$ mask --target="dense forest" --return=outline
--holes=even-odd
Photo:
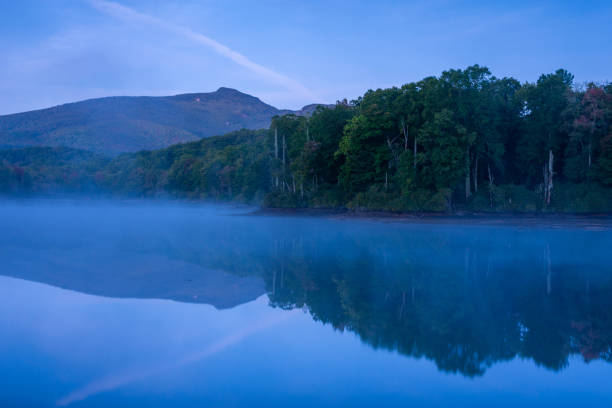
[[[542,76],[534,83],[522,83],[512,78],[495,78],[487,68],[475,65],[462,70],[450,70],[398,88],[372,90],[354,101],[340,101],[332,108],[320,107],[309,117],[290,114],[273,118],[269,129],[256,131],[245,130],[158,150],[126,154],[111,158],[63,148],[32,148],[0,151],[0,191],[11,194],[78,193],[84,192],[139,197],[173,197],[254,202],[270,207],[313,207],[405,211],[543,211],[596,212],[612,210],[612,84],[590,84],[577,87],[571,74],[564,70]]]

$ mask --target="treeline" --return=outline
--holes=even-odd
[[[113,160],[103,169],[95,174],[96,183],[102,191],[123,196],[152,197],[163,196],[227,201],[260,202],[270,188],[269,166],[270,162],[265,145],[268,130],[241,130],[226,135],[204,139],[197,142],[175,145],[165,149],[121,155]]]
[[[95,182],[93,177],[94,173],[102,169],[109,163],[110,159],[85,151],[67,148],[35,147],[36,148],[12,149],[0,150],[0,194],[9,195],[44,194],[96,193],[100,188]]]
[[[158,150],[122,155],[111,160],[95,156],[75,164],[56,157],[57,166],[32,160],[15,160],[16,154],[0,153],[0,190],[11,192],[44,191],[46,187],[58,184],[57,176],[50,181],[45,178],[47,174],[65,174],[64,189],[91,191],[91,186],[104,193],[144,197],[165,196],[255,202],[274,207],[332,207],[400,211],[611,211],[612,205],[612,85],[589,84],[583,87],[575,86],[572,75],[563,70],[541,76],[536,83],[521,84],[513,78],[495,78],[487,68],[476,65],[462,70],[451,70],[401,87],[369,91],[357,100],[338,102],[334,108],[319,107],[311,117],[289,115],[274,117],[268,130],[242,131]],[[21,154],[39,156],[38,149],[25,149]]]
[[[89,196],[131,197],[142,198],[171,197],[227,201],[260,202],[270,187],[269,178],[269,160],[265,151],[265,141],[268,130],[242,130],[222,136],[213,137],[190,143],[174,145],[164,149],[125,154],[112,158],[74,149],[43,147],[0,150],[0,194],[11,196],[85,194]]]
[[[266,202],[273,206],[341,206],[389,210],[444,211],[454,209],[532,211],[550,209],[569,211],[598,211],[611,209],[612,161],[612,86],[591,84],[582,89],[574,87],[572,75],[563,70],[540,77],[536,83],[521,84],[513,78],[498,79],[486,68],[475,65],[463,70],[451,70],[401,87],[371,91],[352,103],[340,103],[335,110],[319,111],[311,119],[287,116],[273,120],[274,142],[274,187]],[[277,153],[279,142],[283,153]]]

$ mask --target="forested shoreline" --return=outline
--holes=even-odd
[[[450,70],[401,87],[369,91],[355,101],[339,101],[334,108],[319,107],[310,117],[290,115],[274,117],[269,130],[245,130],[157,150],[126,154],[111,158],[67,148],[33,148],[0,150],[0,192],[4,194],[98,194],[132,197],[172,197],[257,203],[269,207],[298,208],[339,208],[386,211],[612,212],[612,84],[576,85],[571,74],[563,70],[541,76],[536,83],[521,83],[512,78],[495,78],[487,68],[475,65],[462,70]]]

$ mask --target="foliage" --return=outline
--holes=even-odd
[[[270,207],[340,207],[363,210],[408,211],[563,211],[574,212],[611,211],[610,192],[612,185],[612,86],[591,84],[584,89],[573,87],[573,75],[563,70],[541,76],[536,83],[521,84],[513,78],[496,79],[487,68],[475,65],[462,70],[453,70],[396,88],[370,90],[353,102],[342,101],[331,107],[316,106],[310,117],[291,113],[273,117],[269,130],[252,131],[244,130],[163,149],[125,154],[110,160],[82,152],[72,160],[65,151],[61,158],[50,150],[15,150],[3,154],[0,170],[0,188],[6,193],[21,191],[39,192],[59,187],[63,190],[86,191],[94,187],[103,193],[144,197],[168,196],[188,198],[258,202]],[[18,155],[31,157],[24,161]]]

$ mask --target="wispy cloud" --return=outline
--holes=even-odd
[[[269,319],[265,319],[227,335],[214,342],[204,349],[188,355],[176,361],[171,362],[152,367],[140,369],[136,369],[126,372],[114,374],[104,378],[92,382],[74,391],[63,397],[56,402],[56,406],[66,406],[76,402],[84,400],[94,395],[113,390],[131,383],[169,370],[174,369],[203,360],[220,352],[231,346],[236,345],[248,337],[260,331],[283,322],[295,315],[294,313],[284,313],[280,315]]]
[[[239,65],[279,85],[284,87],[288,90],[308,99],[318,102],[321,100],[316,95],[298,81],[255,62],[251,60],[242,54],[211,38],[185,27],[165,21],[161,19],[138,11],[118,3],[104,0],[87,0],[94,8],[113,17],[124,21],[142,23],[170,32],[183,37],[193,42],[207,47],[217,53],[229,59]]]

